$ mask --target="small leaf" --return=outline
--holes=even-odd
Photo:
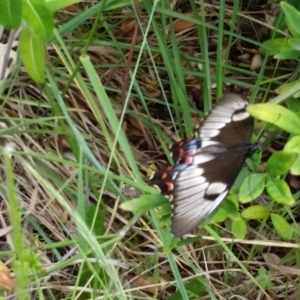
[[[257,173],[259,174],[252,174],[244,180],[239,192],[239,201],[242,203],[247,203],[251,201],[261,195],[265,187],[266,178],[266,174]]]
[[[231,230],[235,238],[242,239],[244,239],[246,235],[247,231],[247,227],[246,224],[244,220],[240,218],[241,219],[234,219],[232,222],[231,226]]]
[[[282,239],[287,240],[291,240],[292,238],[293,230],[291,226],[281,215],[277,214],[271,214],[271,216],[272,222],[278,234]]]
[[[223,200],[222,206],[226,212],[228,217],[232,219],[234,219],[239,218],[239,214],[238,209],[235,204],[231,201],[227,199],[226,198],[224,202]]]
[[[286,23],[289,30],[294,37],[300,37],[300,26],[299,28],[300,13],[296,8],[286,2],[283,2],[283,0],[280,4],[285,16]]]
[[[160,194],[156,194],[152,195],[144,195],[138,198],[121,203],[120,208],[127,211],[136,212],[141,212],[149,210],[155,208],[168,202],[168,201],[165,197]]]
[[[298,50],[296,51],[300,51],[300,38],[291,38],[290,40],[289,38],[289,43],[293,49]]]
[[[0,24],[6,29],[10,29],[17,28],[20,26],[22,17],[22,0],[1,0],[0,3]]]
[[[19,44],[20,54],[26,69],[30,76],[38,83],[42,83],[45,81],[44,74],[45,65],[44,64],[44,44],[40,38],[36,35],[30,27],[25,27],[20,35]]]
[[[276,88],[276,93],[278,94],[282,94],[291,89],[297,84],[299,84],[299,80],[294,80],[296,81],[292,81],[288,83],[281,85],[277,90]],[[294,98],[299,98],[300,96],[300,92],[297,92],[291,96]]]
[[[99,210],[98,208],[97,212],[97,216],[95,219],[95,213],[98,205],[92,204],[88,206],[86,210],[85,221],[89,226],[92,226],[93,224],[93,231],[95,235],[102,235],[104,234],[106,230],[105,223],[105,216],[101,209]]]
[[[53,0],[49,1],[50,0],[46,1],[46,5],[50,12],[55,12],[59,10],[77,3],[81,2],[83,0],[63,0],[65,1],[57,0]]]
[[[289,187],[286,182],[280,179],[269,176],[267,182],[266,188],[269,195],[273,200],[279,203],[286,205],[290,205],[294,204],[295,200],[294,200]]]
[[[41,40],[46,41],[51,35],[53,31],[54,25],[52,14],[50,12],[43,1],[37,0],[27,0],[23,2],[23,9],[22,14],[27,23],[31,26],[36,34]]]
[[[293,175],[299,176],[300,174],[300,155],[292,166],[290,170],[290,173]]]
[[[250,103],[247,107],[248,112],[254,117],[260,120],[268,122],[275,125],[280,128],[291,134],[300,135],[300,121],[299,117],[288,109],[280,105],[274,104],[262,104],[250,105]]]
[[[210,222],[215,223],[219,223],[224,222],[227,218],[228,216],[226,211],[223,207],[219,207],[216,211],[216,213],[214,213],[210,221]]]
[[[274,153],[273,153],[269,159],[268,160],[266,166],[266,171],[270,174],[274,176],[283,175],[287,173],[290,169],[296,160],[298,156],[296,153],[284,151],[278,151]]]
[[[292,51],[285,52],[281,52],[275,55],[274,54],[274,58],[280,60],[295,59],[299,58],[300,54],[300,52],[296,50],[290,50]],[[293,49],[291,45],[290,47]]]
[[[269,212],[268,208],[265,207],[260,205],[254,205],[250,207],[249,207],[242,211],[241,216],[245,219],[252,219],[254,220],[259,219],[263,219],[269,216]]]
[[[256,279],[264,289],[271,289],[273,286],[272,282],[272,278],[269,273],[268,273],[264,267],[260,267],[260,269],[258,271],[258,276],[256,276]]]
[[[299,99],[295,99],[295,97],[291,96],[291,97],[285,100],[285,104],[287,105],[288,109],[296,113],[296,115],[299,111],[300,113],[300,103]],[[300,82],[298,81],[293,81],[295,82],[295,84]],[[300,93],[299,96],[300,98]]]
[[[284,151],[291,152],[295,152],[299,154],[300,154],[300,136],[294,136],[285,144],[284,149]]]
[[[282,57],[287,56],[297,57],[300,55],[299,51],[295,50],[294,49],[289,43],[287,38],[275,38],[277,39],[268,40],[263,43],[263,46],[260,47],[259,50],[260,53],[265,55],[268,54],[272,56],[274,56],[281,55]]]
[[[184,283],[184,288],[189,294],[190,295],[189,299],[201,299],[201,297],[205,292],[207,289],[207,283],[204,282],[204,280],[196,278],[193,279],[185,284]],[[176,291],[176,292],[167,297],[166,300],[182,300],[182,295],[180,291]]]

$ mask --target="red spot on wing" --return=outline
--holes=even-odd
[[[188,156],[184,158],[184,163],[187,164],[192,164],[193,162],[193,157]]]
[[[167,182],[165,183],[167,191],[167,192],[171,192],[174,188],[174,186],[172,182]]]
[[[162,174],[161,178],[162,180],[166,178],[167,178],[168,174],[168,172],[167,174],[166,172]]]

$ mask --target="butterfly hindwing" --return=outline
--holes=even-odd
[[[256,145],[249,144],[253,129],[253,120],[246,110],[248,102],[246,98],[240,95],[230,93],[223,96],[205,118],[196,132],[196,136],[191,139],[186,139],[177,143],[171,148],[171,152],[178,161],[175,165],[165,170],[156,172],[154,176],[149,183],[160,188],[162,194],[169,196],[172,206],[172,221],[171,230],[174,236],[182,236],[194,230],[198,225],[206,220],[226,196],[231,187],[244,164],[245,159],[256,149]]]

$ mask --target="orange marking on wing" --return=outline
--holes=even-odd
[[[167,191],[170,192],[174,189],[174,186],[172,182],[166,182]]]

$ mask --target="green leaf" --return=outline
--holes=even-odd
[[[222,206],[226,212],[228,217],[232,219],[235,219],[240,217],[238,210],[234,202],[230,201],[229,199],[225,199],[225,201],[223,201]]]
[[[199,280],[199,278],[195,278],[185,284],[184,286],[189,296],[189,299],[192,300],[201,299],[200,297],[203,295],[207,288],[206,289],[207,283],[203,283],[203,279]],[[177,291],[170,296],[164,299],[169,300],[182,300],[182,296],[180,292],[181,291]]]
[[[82,0],[63,0],[65,1],[59,0],[46,0],[46,5],[50,12],[55,12],[59,10],[77,3],[82,2]]]
[[[300,26],[299,28],[300,13],[296,8],[286,2],[281,1],[281,7],[285,15],[285,18],[287,26],[293,37],[300,37]]]
[[[296,51],[300,51],[300,38],[291,38],[290,40],[289,38],[289,43],[293,49],[298,50]]]
[[[269,216],[269,211],[266,207],[259,205],[254,205],[250,207],[249,207],[242,211],[241,216],[245,219],[252,219],[254,220],[259,219],[263,219]]]
[[[287,38],[278,38],[270,40],[264,42],[262,47],[259,48],[259,52],[264,55],[268,54],[277,58],[283,59],[285,56],[288,57],[294,58],[299,56],[300,55],[299,51],[295,50],[294,49],[289,43]]]
[[[234,219],[232,222],[231,226],[231,230],[235,238],[242,239],[244,239],[246,235],[247,231],[247,228],[246,223],[243,219],[239,218],[241,219]]]
[[[276,93],[278,94],[282,94],[291,89],[297,84],[299,83],[299,80],[294,80],[296,81],[292,81],[288,83],[281,85],[277,90],[276,88]],[[299,98],[300,96],[300,91],[292,95],[293,98]]]
[[[300,103],[299,99],[295,99],[295,97],[291,96],[291,97],[285,100],[285,104],[287,105],[288,109],[294,112],[299,115],[300,109]],[[300,81],[295,81],[294,80],[295,84],[299,82]],[[300,98],[300,93],[299,96]]]
[[[300,52],[296,50],[290,50],[292,51],[285,52],[281,52],[275,55],[274,54],[274,58],[280,60],[295,59],[299,58],[300,54]],[[293,49],[291,45],[290,47]]]
[[[287,183],[284,181],[280,179],[269,176],[267,182],[266,188],[269,195],[273,200],[279,203],[286,205],[290,205],[294,204],[295,200],[293,198],[289,187]]]
[[[25,27],[20,36],[19,43],[20,54],[26,69],[29,74],[32,78],[34,80],[38,83],[42,83],[45,81],[44,74],[44,44],[42,40],[36,35],[30,27]]]
[[[293,232],[293,230],[291,226],[281,215],[277,214],[271,214],[271,216],[272,222],[278,234],[282,239],[287,240],[291,240]]]
[[[160,194],[155,194],[153,195],[144,195],[138,198],[128,201],[121,203],[120,208],[127,211],[136,212],[141,212],[149,210],[155,208],[168,202],[168,201],[165,197]]]
[[[86,215],[85,220],[89,227],[93,224],[94,218],[95,218],[95,223],[94,224],[93,231],[95,235],[102,235],[104,234],[106,230],[105,223],[105,217],[101,209],[98,209],[96,219],[95,217],[95,213],[97,206],[98,205],[92,204],[88,206],[88,207],[86,210]]]
[[[294,136],[285,144],[284,149],[284,151],[290,152],[294,152],[300,154],[300,136]]]
[[[50,12],[43,1],[37,0],[23,0],[23,12],[22,14],[27,23],[31,26],[37,35],[41,40],[46,41],[51,35],[53,31],[54,25],[52,14]]]
[[[300,156],[298,156],[297,160],[295,162],[292,166],[290,170],[290,173],[293,175],[299,176],[300,174]]]
[[[272,278],[268,273],[264,267],[261,267],[258,271],[258,276],[256,278],[257,280],[261,285],[263,287],[266,289],[271,289],[273,287]]]
[[[0,24],[6,29],[10,29],[17,28],[20,26],[22,17],[22,0],[0,0]]]
[[[274,104],[257,104],[253,105],[249,104],[247,107],[247,111],[254,117],[260,120],[268,122],[275,125],[280,128],[291,134],[300,135],[300,120],[298,116],[294,113],[288,109],[280,105]]]
[[[245,178],[245,179],[239,191],[239,201],[242,203],[247,203],[251,201],[261,195],[265,187],[266,177],[266,176],[267,175],[258,173],[259,174],[251,174],[249,177]]]
[[[214,213],[210,221],[210,222],[215,223],[219,223],[224,222],[227,218],[228,216],[226,211],[223,207],[219,207],[216,211],[216,213]]]
[[[268,160],[266,166],[266,171],[270,174],[274,176],[283,175],[287,173],[290,169],[296,160],[298,156],[296,153],[284,151],[278,151],[274,153],[273,153],[269,159]]]

